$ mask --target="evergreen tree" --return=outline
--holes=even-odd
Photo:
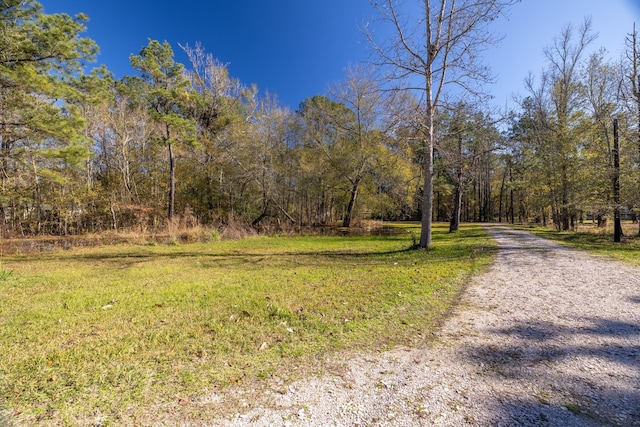
[[[83,122],[76,104],[84,95],[72,83],[81,71],[85,61],[93,60],[98,48],[92,40],[79,36],[85,29],[86,16],[81,14],[74,18],[65,14],[45,14],[40,4],[32,0],[5,0],[0,5],[0,33],[2,37],[0,44],[0,176],[3,197],[0,201],[0,215],[5,224],[7,219],[17,221],[19,216],[32,218],[35,231],[41,231],[43,213],[62,207],[50,205],[64,202],[58,199],[43,200],[45,186],[49,195],[54,188],[60,190],[66,180],[65,173],[68,169],[82,165],[89,152],[83,143]]]
[[[141,73],[143,81],[147,83],[146,101],[152,118],[157,126],[153,136],[154,141],[168,148],[169,170],[168,219],[172,219],[175,213],[176,171],[177,150],[182,145],[196,143],[196,122],[190,114],[190,105],[189,80],[185,74],[183,65],[174,61],[174,53],[168,42],[161,43],[156,40],[149,40],[148,45],[141,50],[139,55],[132,55],[130,59],[132,66]]]

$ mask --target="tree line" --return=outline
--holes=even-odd
[[[403,67],[403,45],[371,42],[380,60],[375,64],[353,66],[324,93],[302,100],[295,112],[279,104],[276,95],[264,94],[230,76],[228,68],[200,45],[175,47],[153,39],[130,59],[132,74],[116,80],[106,67],[89,68],[99,46],[84,36],[86,15],[46,14],[36,0],[5,0],[0,6],[0,159],[0,225],[3,236],[158,230],[171,224],[218,226],[235,222],[266,232],[337,223],[347,228],[365,219],[420,220],[430,229],[431,221],[449,221],[453,231],[461,221],[540,221],[567,230],[591,214],[602,220],[617,206],[636,218],[640,204],[640,83],[638,42],[635,27],[626,41],[627,55],[616,62],[607,59],[604,51],[585,54],[594,37],[589,20],[579,28],[565,27],[546,51],[546,71],[528,78],[519,111],[502,118],[468,95],[476,93],[463,77],[473,74],[476,82],[485,79],[481,67],[471,70],[466,55],[488,39],[460,24],[465,21],[479,29],[493,18],[489,12],[514,2],[467,2],[467,6],[494,3],[483,15],[424,10],[434,31],[432,43],[419,55],[428,60],[410,71],[432,78],[431,98],[399,78],[379,71]],[[612,117],[619,119],[621,135],[620,197],[614,207]],[[452,81],[466,88],[465,96],[440,98],[445,84]],[[392,24],[399,17],[393,1],[377,4]],[[174,48],[182,50],[188,64],[176,62]],[[466,38],[464,49],[455,44]]]

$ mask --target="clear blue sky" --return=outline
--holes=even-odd
[[[134,73],[129,64],[129,55],[138,53],[150,38],[172,43],[178,61],[186,62],[178,45],[202,43],[207,52],[229,66],[231,75],[247,85],[255,83],[262,94],[268,91],[277,94],[282,103],[294,109],[307,97],[323,93],[328,84],[342,78],[347,65],[367,59],[368,50],[365,38],[359,28],[367,22],[372,22],[375,16],[367,0],[186,0],[179,1],[141,0],[40,0],[47,13],[62,12],[73,14],[84,11],[90,18],[86,35],[96,40],[102,50],[97,63],[106,65],[118,77]],[[579,25],[585,16],[592,16],[594,28],[600,35],[593,47],[606,47],[615,58],[620,55],[625,35],[630,32],[635,20],[640,28],[640,0],[523,0],[513,8],[509,18],[496,22],[496,30],[506,36],[500,47],[486,52],[486,57],[498,77],[498,83],[491,88],[497,103],[504,105],[513,93],[523,92],[523,82],[529,71],[538,74],[544,65],[542,51],[567,23]]]

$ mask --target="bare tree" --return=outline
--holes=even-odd
[[[386,23],[390,24],[393,37],[380,41],[372,32],[367,31],[369,40],[381,64],[393,70],[392,79],[402,84],[404,89],[421,91],[423,106],[421,112],[424,183],[422,210],[422,228],[419,247],[430,248],[432,240],[431,232],[433,204],[433,153],[436,134],[435,114],[443,102],[446,88],[453,85],[462,88],[464,94],[481,95],[481,85],[492,80],[490,70],[481,62],[479,54],[489,45],[497,43],[500,39],[490,30],[490,25],[508,7],[515,4],[518,0],[425,0],[406,3],[401,0],[371,0],[372,5]],[[421,11],[416,15],[416,6]]]
[[[333,155],[339,157],[330,161],[349,184],[349,200],[343,224],[344,227],[350,227],[354,215],[356,201],[364,180],[379,166],[382,149],[382,135],[387,134],[387,113],[391,108],[391,100],[388,94],[379,90],[379,85],[371,69],[355,66],[346,69],[346,77],[344,81],[330,85],[329,92],[331,97],[345,106],[353,113],[352,120],[340,124],[345,134],[345,138],[341,142],[339,149]],[[331,152],[326,155],[332,156]]]

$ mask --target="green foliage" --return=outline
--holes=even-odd
[[[196,130],[195,121],[188,115],[189,93],[189,82],[184,73],[184,65],[175,62],[173,50],[167,41],[161,43],[156,40],[149,40],[148,45],[142,48],[139,55],[132,55],[130,59],[132,67],[140,72],[142,79],[149,85],[146,94],[146,98],[151,116],[157,122],[162,125],[155,135],[157,141],[167,144],[186,143],[196,143]]]
[[[348,70],[344,81],[334,84],[330,90],[331,97],[317,96],[302,101],[298,114],[302,120],[304,141],[303,162],[311,163],[307,168],[311,179],[335,190],[330,205],[334,204],[343,211],[343,227],[350,227],[352,219],[361,219],[367,211],[374,217],[381,214],[386,218],[405,218],[413,215],[411,199],[412,189],[407,183],[412,181],[415,171],[410,158],[405,151],[398,149],[403,144],[400,138],[387,131],[393,128],[397,119],[395,112],[403,107],[402,98],[381,90],[379,83],[369,69],[354,67]],[[323,218],[330,217],[325,203],[317,208]],[[317,199],[325,201],[327,192],[322,192]]]
[[[168,42],[161,43],[156,40],[149,40],[148,45],[142,48],[139,55],[132,55],[130,59],[132,66],[141,73],[142,79],[148,85],[145,92],[147,106],[150,116],[157,126],[152,133],[152,140],[168,147],[169,173],[169,179],[168,220],[172,220],[175,213],[175,174],[177,153],[175,151],[185,145],[195,145],[197,141],[197,128],[196,121],[190,114],[189,82],[185,75],[183,65],[174,61],[172,49]]]
[[[19,1],[11,0],[3,3],[0,9],[0,32],[2,36],[2,47],[0,51],[0,176],[3,193],[0,209],[4,221],[23,221],[23,227],[41,229],[46,212],[43,206],[54,203],[56,193],[70,193],[67,185],[90,155],[84,141],[83,128],[84,122],[75,103],[83,100],[83,94],[73,83],[85,62],[93,59],[98,49],[92,40],[79,36],[85,29],[86,16],[80,15],[73,18],[65,14],[45,15],[39,3],[32,1]],[[64,204],[69,200],[55,200]]]
[[[3,138],[24,137],[30,131],[45,137],[51,136],[71,139],[79,127],[75,120],[72,109],[60,104],[60,100],[72,101],[82,97],[69,83],[72,76],[80,70],[84,61],[93,59],[97,51],[97,46],[90,39],[79,37],[85,29],[86,16],[79,15],[75,19],[65,14],[45,15],[37,2],[11,0],[4,3],[0,16],[0,24],[3,36],[3,44],[0,53],[0,88],[3,93],[2,100]],[[14,123],[21,123],[17,127]]]

